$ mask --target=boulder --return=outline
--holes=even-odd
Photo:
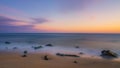
[[[55,54],[58,56],[64,56],[64,54],[58,53]]]
[[[103,57],[107,57],[116,58],[118,57],[118,54],[112,51],[108,50],[102,50],[101,53],[102,58]]]
[[[53,47],[52,46],[54,45],[50,44],[46,44],[45,46]]]
[[[37,49],[44,48],[42,46],[38,46],[36,47],[31,47],[34,48],[36,50]]]
[[[85,53],[81,52],[79,54],[83,55]]]
[[[25,50],[23,53],[26,54],[29,52]]]
[[[11,42],[7,41],[6,40],[5,44],[11,44]]]
[[[78,55],[70,54],[68,54],[56,53],[57,56],[64,56],[75,57],[80,57]]]
[[[23,56],[22,54],[22,57],[26,57],[28,56],[24,54]]]
[[[48,56],[46,54],[44,57],[44,60],[49,60]]]
[[[73,63],[77,64],[79,62],[75,61]]]
[[[17,49],[17,47],[13,47],[13,49]]]
[[[75,46],[75,48],[79,48],[79,46]]]

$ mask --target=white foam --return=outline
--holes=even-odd
[[[38,44],[34,45],[35,44],[21,43],[13,43],[11,44],[1,44],[0,46],[0,50],[5,51],[15,51],[15,50],[12,48],[17,47],[16,51],[22,52],[25,50],[26,50],[30,53],[47,53],[55,55],[57,53],[72,54],[79,55],[82,57],[86,58],[101,59],[100,55],[99,57],[101,50],[100,49],[96,49],[82,48],[67,47],[61,46],[56,46],[50,47],[43,45],[41,45],[43,48],[42,48],[35,50],[31,47],[34,46],[41,46]],[[120,58],[116,59],[113,60],[117,61],[120,61]],[[79,54],[80,52],[85,53],[81,55]],[[7,46],[7,50],[6,48]]]

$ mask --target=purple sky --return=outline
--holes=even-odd
[[[34,33],[56,33],[66,32],[69,33],[120,33],[120,0],[0,0],[0,33],[14,33],[18,32],[23,33],[29,33],[27,32]]]

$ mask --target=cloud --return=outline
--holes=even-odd
[[[32,18],[31,21],[28,22],[27,20],[27,22],[22,20],[19,20],[11,18],[4,16],[0,16],[0,32],[36,32],[40,31],[41,32],[42,31],[43,33],[43,30],[38,30],[34,29],[34,26],[38,24],[40,25],[40,24],[50,21],[44,18]]]
[[[49,22],[49,20],[44,18],[31,18],[31,21],[28,22],[28,21],[19,20],[11,18],[4,16],[0,16],[0,26],[3,25],[10,25],[19,26],[24,25],[28,25],[41,24],[47,22]]]
[[[15,22],[18,22],[18,20],[17,20],[3,16],[0,16],[0,25],[10,25]]]
[[[0,33],[6,32],[4,33],[9,32],[33,32],[37,31],[32,28],[34,26],[30,25],[26,25],[24,26],[0,26]]]
[[[49,20],[44,18],[31,18],[33,24],[34,23],[42,23],[49,22]]]
[[[0,26],[4,26],[7,25],[5,26],[10,25],[8,26],[12,25],[10,26],[16,26],[29,25],[31,23],[24,21],[15,19],[8,17],[4,16],[0,16]]]

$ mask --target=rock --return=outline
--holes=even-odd
[[[28,52],[26,50],[22,53],[27,54]]]
[[[36,49],[34,50],[39,49],[44,47],[41,46],[33,47],[32,45],[32,48]]]
[[[59,56],[64,56],[64,54],[58,53],[55,54]]]
[[[49,60],[47,55],[45,55],[44,58],[44,60]]]
[[[75,57],[80,57],[78,55],[66,54],[63,56]]]
[[[17,49],[17,47],[13,47],[13,49]]]
[[[79,46],[74,47],[77,48],[79,48]]]
[[[77,64],[79,62],[76,61],[72,62]]]
[[[50,44],[46,44],[48,45],[44,45],[47,46],[52,47],[54,45]]]
[[[11,42],[6,41],[5,44],[11,44]]]
[[[69,54],[65,54],[57,53],[55,54],[59,56],[64,56],[75,57],[80,57],[77,55]]]
[[[23,56],[22,54],[22,57],[26,57],[28,56],[24,54]]]
[[[25,50],[23,53],[25,53],[21,56],[23,57],[27,57],[27,53],[29,53]]]
[[[81,52],[79,54],[83,55],[85,53]]]
[[[118,54],[109,50],[103,50],[102,49],[101,54],[102,57],[106,57],[117,58],[118,56]]]

